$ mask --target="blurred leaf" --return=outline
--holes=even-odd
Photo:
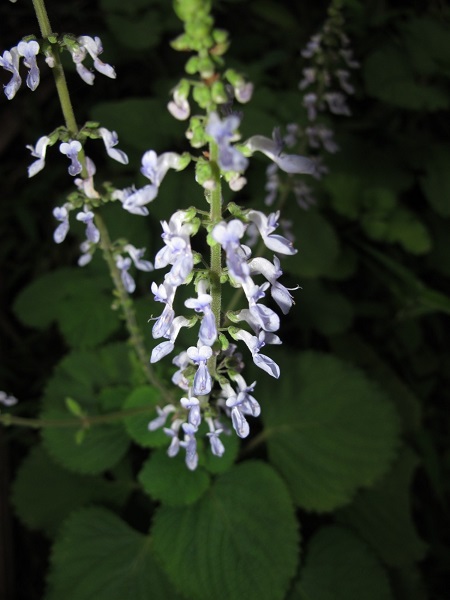
[[[96,508],[86,508],[73,513],[64,524],[52,551],[51,568],[48,578],[49,589],[45,600],[86,600],[94,598],[100,600],[165,600],[178,598],[154,559],[150,538],[132,529],[116,515],[104,509]]]
[[[358,493],[351,505],[340,510],[337,514],[337,520],[354,530],[373,548],[384,563],[390,566],[397,567],[407,566],[424,558],[426,546],[418,536],[413,523],[411,513],[410,497],[411,479],[419,461],[416,455],[407,447],[402,453],[398,460],[382,481],[369,490],[364,490]]]
[[[358,244],[373,260],[368,259],[361,253],[361,258],[366,259],[366,263],[372,266],[374,271],[397,298],[402,308],[403,316],[411,317],[434,312],[439,312],[450,313],[450,298],[440,292],[430,288],[424,284],[421,280],[416,277],[415,273],[387,255],[371,246],[364,244]]]
[[[421,179],[421,186],[428,201],[434,210],[443,217],[450,217],[450,150],[447,146],[437,145],[429,149],[425,159],[425,174]]]
[[[392,406],[380,388],[367,378],[362,371],[332,356],[315,352],[305,352],[299,357],[279,352],[275,359],[282,367],[282,376],[278,382],[267,381],[259,390],[257,398],[263,403],[262,417],[265,425],[264,437],[267,441],[269,458],[285,479],[297,504],[307,510],[330,511],[349,502],[358,488],[371,486],[385,473],[393,459],[398,441],[398,418]]]
[[[59,327],[66,340],[70,345],[83,348],[95,346],[103,342],[122,325],[115,314],[111,311],[112,295],[111,284],[108,278],[94,276],[87,271],[65,268],[46,274],[35,280],[19,294],[14,303],[14,310],[19,319],[28,326],[39,328],[48,327],[52,321],[57,321]]]
[[[129,440],[121,423],[97,424],[86,429],[82,444],[77,443],[76,432],[84,428],[82,419],[77,420],[71,416],[65,405],[65,398],[70,395],[79,405],[87,416],[100,416],[103,409],[100,391],[104,388],[109,388],[115,384],[124,384],[129,382],[131,371],[128,359],[128,349],[126,344],[113,344],[94,351],[75,351],[65,357],[56,368],[46,387],[43,402],[44,409],[41,414],[41,419],[60,420],[67,421],[73,418],[74,426],[50,427],[44,429],[42,435],[44,446],[55,461],[72,471],[84,474],[96,474],[115,465],[128,449]]]
[[[297,292],[297,309],[295,315],[299,322],[304,325],[309,323],[318,331],[324,335],[334,335],[345,332],[352,326],[354,312],[351,303],[339,292],[330,288],[319,281],[315,280],[309,280],[303,285],[301,291]]]
[[[297,217],[295,223],[295,234],[296,238],[295,245],[298,251],[295,255],[288,258],[285,262],[285,269],[290,272],[298,276],[305,277],[316,277],[326,273],[337,258],[339,251],[339,242],[333,227],[329,223],[318,211],[312,209],[308,211],[302,211],[300,215],[297,210]]]
[[[158,154],[166,150],[171,143],[173,138],[179,138],[180,124],[171,116],[166,107],[169,97],[169,90],[167,90],[167,98],[130,98],[100,103],[93,107],[90,113],[90,118],[100,122],[106,127],[114,127],[118,132],[122,142],[142,152],[153,148]],[[157,119],[151,118],[152,115],[158,115]]]
[[[145,385],[134,389],[124,402],[123,407],[124,410],[136,410],[136,414],[128,416],[124,419],[125,428],[130,437],[139,445],[145,447],[157,447],[167,445],[171,442],[161,427],[154,431],[149,431],[148,425],[151,420],[157,417],[156,406],[163,407],[167,402],[161,397],[161,393],[151,386]]]
[[[449,104],[448,95],[444,90],[429,82],[421,80],[417,81],[408,55],[404,48],[392,42],[386,42],[371,53],[366,60],[364,66],[364,77],[368,94],[395,106],[408,109],[435,111],[441,109],[447,108]]]
[[[422,15],[419,17],[414,17],[409,19],[401,24],[401,30],[403,38],[416,70],[422,73],[430,75],[440,73],[450,76],[450,42],[447,29],[445,22],[441,22],[427,15]]]
[[[331,346],[334,352],[341,358],[349,361],[362,368],[371,376],[375,377],[378,381],[383,382],[383,387],[396,407],[398,413],[401,418],[404,431],[417,433],[421,426],[422,412],[420,400],[402,379],[393,367],[383,360],[377,350],[360,336],[353,332],[340,337],[334,337],[331,341]]]
[[[253,460],[234,467],[224,475],[220,475],[205,495],[195,504],[182,508],[160,507],[154,519],[152,534],[155,552],[161,560],[172,581],[189,598],[200,600],[242,600],[282,600],[286,594],[290,579],[294,575],[298,558],[298,532],[293,506],[283,482],[268,465]]]
[[[192,504],[204,494],[210,485],[209,475],[199,466],[195,471],[190,471],[186,466],[184,459],[180,454],[174,457],[169,457],[166,450],[159,450],[152,453],[139,473],[138,478],[144,489],[151,497],[169,506],[180,506]]]
[[[41,446],[35,446],[20,465],[12,490],[12,502],[16,513],[20,520],[29,528],[41,530],[53,537],[59,529],[61,523],[68,513],[75,509],[93,502],[99,502],[120,506],[127,498],[129,490],[121,484],[96,477],[72,474],[60,467],[51,460]]]
[[[83,474],[98,474],[114,466],[121,459],[128,449],[129,441],[122,425],[105,424],[107,425],[96,424],[96,425],[84,430],[86,432],[79,444],[76,435],[77,431],[76,427],[47,427],[42,434],[44,446],[54,460],[69,470]],[[68,412],[61,409],[54,408],[43,411],[40,419],[47,420],[63,420],[68,418]],[[82,421],[78,430],[82,429]]]
[[[307,548],[306,561],[300,572],[300,579],[296,585],[297,596],[292,597],[300,600],[393,600],[388,578],[386,573],[366,545],[350,532],[340,527],[334,526],[321,528],[311,540]]]

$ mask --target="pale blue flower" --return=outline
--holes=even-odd
[[[280,140],[276,139],[271,139],[261,135],[255,135],[248,139],[245,144],[248,149],[253,152],[258,151],[262,153],[272,160],[279,168],[285,172],[293,174],[315,174],[315,166],[314,161],[306,157],[293,154],[286,154],[281,151]]]
[[[153,201],[157,197],[158,189],[155,185],[147,185],[142,188],[137,190],[134,186],[126,188],[122,190],[115,190],[112,195],[113,199],[117,199],[122,202],[123,208],[132,214],[136,214],[142,216],[146,216],[150,213],[145,205]]]
[[[184,93],[178,88],[176,88],[173,93],[173,100],[168,103],[167,107],[169,111],[173,117],[179,120],[186,120],[190,115],[190,106],[185,93]]]
[[[69,215],[68,208],[70,205],[66,204],[61,207],[55,207],[53,211],[53,215],[60,223],[55,230],[53,236],[55,243],[62,243],[66,237],[69,230]]]
[[[0,58],[0,65],[6,70],[12,73],[12,77],[8,84],[4,88],[4,92],[8,100],[13,99],[21,85],[22,80],[19,73],[19,55],[17,47],[13,47],[10,51],[4,51],[3,55]]]
[[[86,236],[89,241],[94,244],[98,243],[100,239],[100,233],[98,229],[94,223],[94,213],[85,206],[83,212],[79,212],[76,216],[76,220],[83,222],[86,226]]]
[[[273,235],[272,233],[278,226],[279,211],[272,213],[267,216],[260,211],[253,210],[249,210],[246,215],[249,221],[253,222],[257,227],[266,247],[275,252],[287,255],[292,255],[297,252],[291,241],[284,237],[279,235]]]
[[[142,159],[141,173],[150,180],[153,185],[159,187],[167,172],[170,168],[173,169],[178,170],[185,164],[180,155],[173,152],[168,152],[164,153],[159,156],[152,150],[145,152]]]
[[[192,396],[188,398],[185,397],[180,399],[180,402],[183,407],[189,411],[188,416],[188,421],[196,430],[200,426],[201,420],[200,404],[198,399]]]
[[[102,126],[98,130],[104,142],[107,153],[110,157],[119,162],[125,165],[128,164],[128,157],[125,152],[118,149],[114,148],[118,143],[118,137],[116,131],[110,131]]]
[[[167,418],[170,413],[175,412],[175,408],[172,404],[168,404],[162,409],[158,406],[156,406],[156,410],[158,415],[159,416],[152,420],[148,424],[148,428],[150,431],[154,431],[164,426],[166,422]]]
[[[77,262],[77,264],[81,267],[85,266],[91,262],[93,255],[93,250],[94,245],[89,242],[89,240],[85,240],[80,244],[80,248],[81,254]]]
[[[128,271],[131,265],[131,259],[127,257],[123,258],[121,255],[117,255],[115,259],[116,265],[120,272],[122,282],[126,291],[130,294],[134,292],[136,287],[135,281]]]
[[[30,150],[33,157],[35,157],[39,160],[34,161],[28,168],[28,177],[31,177],[35,175],[43,169],[45,165],[45,160],[46,152],[47,148],[51,141],[48,136],[42,136],[37,142],[35,147],[28,145],[25,147]]]
[[[66,155],[71,160],[71,164],[68,169],[69,175],[76,176],[82,172],[82,166],[78,158],[78,153],[81,151],[82,147],[81,143],[77,140],[73,140],[68,143],[66,142],[61,143],[59,149],[62,154]]]
[[[17,398],[12,395],[8,394],[4,391],[0,391],[0,402],[3,406],[10,407],[18,403],[18,402]]]
[[[188,423],[183,423],[182,427],[185,434],[184,441],[180,442],[181,447],[185,448],[186,453],[186,457],[185,461],[187,466],[190,470],[195,470],[198,463],[197,444],[195,436],[196,428],[192,425]]]
[[[244,330],[240,329],[236,331],[230,332],[233,338],[237,340],[242,340],[247,346],[252,354],[254,364],[275,378],[279,378],[280,372],[279,366],[269,357],[259,353],[260,349],[267,343],[269,343],[268,338],[269,334],[262,330],[257,337]]]
[[[29,70],[26,83],[29,88],[33,91],[39,86],[40,76],[39,69],[37,65],[36,57],[40,49],[38,42],[34,40],[31,40],[27,42],[23,41],[19,42],[17,48],[19,55],[23,57],[24,64]]]
[[[85,156],[85,160],[86,166],[87,176],[85,179],[81,178],[75,178],[74,182],[77,187],[87,198],[92,199],[96,199],[100,197],[99,193],[95,190],[94,186],[94,182],[93,178],[96,172],[96,168],[94,162],[87,156]]]
[[[207,420],[210,431],[206,434],[209,439],[211,450],[213,455],[220,457],[225,453],[225,448],[222,442],[219,437],[223,430],[222,426],[216,429],[213,420],[210,418],[205,419]]]
[[[179,332],[182,327],[188,327],[192,326],[191,320],[181,316],[179,316],[174,318],[169,328],[166,332],[163,337],[168,338],[168,341],[160,343],[153,349],[150,360],[151,364],[157,362],[174,350],[175,342]]]
[[[152,262],[144,260],[142,258],[145,252],[145,248],[138,249],[130,244],[126,244],[124,249],[129,255],[133,262],[136,268],[142,271],[147,272],[153,271],[154,268]]]
[[[103,52],[102,44],[99,37],[93,38],[89,36],[80,36],[77,40],[79,47],[76,49],[70,49],[74,63],[76,64],[76,69],[81,78],[88,84],[92,85],[96,76],[82,64],[82,63],[85,58],[87,53],[89,53],[93,60],[93,67],[99,72],[110,78],[116,78],[116,74],[114,68],[110,65],[102,62],[97,56]]]
[[[294,288],[287,288],[280,283],[277,279],[283,274],[278,257],[274,256],[274,262],[272,263],[268,260],[261,257],[257,257],[249,261],[249,265],[251,273],[256,273],[261,274],[267,279],[271,286],[271,293],[272,297],[284,314],[287,314],[294,303],[293,298],[289,290],[293,290],[298,289],[299,285]]]
[[[222,120],[220,118],[216,112],[212,112],[209,117],[207,125],[205,129],[206,133],[217,143],[219,152],[218,162],[221,169],[225,171],[231,171],[244,172],[248,165],[248,160],[241,152],[231,145],[231,141],[238,139],[235,133],[239,126],[240,122],[240,118],[236,115],[231,115]]]
[[[195,396],[200,396],[210,394],[212,387],[212,379],[207,367],[207,361],[212,355],[212,349],[208,346],[204,345],[199,348],[192,346],[187,349],[187,353],[189,357],[198,367],[197,371],[194,377],[193,392]]]
[[[212,238],[222,246],[226,254],[227,267],[233,279],[240,283],[244,283],[249,276],[250,272],[245,256],[240,250],[241,246],[240,241],[245,231],[246,227],[239,219],[234,219],[227,223],[221,222],[215,226],[211,233]]]
[[[198,287],[198,297],[185,300],[185,306],[203,314],[199,332],[199,339],[202,345],[212,346],[217,338],[217,330],[215,318],[211,308],[212,296],[206,293],[206,280],[200,280]]]

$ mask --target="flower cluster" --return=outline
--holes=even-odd
[[[243,438],[248,436],[250,429],[247,417],[260,415],[260,406],[252,394],[257,383],[248,384],[241,373],[244,366],[237,342],[247,347],[256,366],[277,379],[281,373],[278,364],[261,350],[267,345],[282,343],[276,332],[280,329],[280,315],[263,301],[269,293],[283,315],[288,313],[293,304],[292,292],[279,281],[282,274],[281,264],[277,255],[271,260],[253,255],[245,240],[248,230],[255,230],[267,249],[276,254],[291,255],[296,253],[291,241],[277,232],[279,212],[268,214],[252,209],[243,210],[236,207],[229,221],[198,217],[203,212],[193,209],[176,211],[168,222],[162,221],[164,247],[155,256],[154,269],[168,269],[161,284],[153,282],[152,289],[155,300],[163,304],[163,310],[152,326],[152,337],[161,341],[153,349],[150,360],[154,364],[174,351],[177,338],[182,328],[198,326],[196,343],[186,348],[174,357],[173,364],[178,368],[171,379],[184,393],[178,405],[170,404],[157,410],[158,416],[149,423],[150,431],[162,426],[171,440],[168,452],[173,457],[182,447],[186,453],[186,464],[192,470],[198,465],[197,436],[203,422],[208,426],[206,434],[213,454],[220,456],[226,450],[219,436],[226,429],[223,419],[229,417],[237,435]],[[216,145],[218,166],[225,176],[231,172],[241,176],[248,164],[248,157],[258,150],[288,173],[314,173],[314,163],[305,157],[283,153],[276,140],[254,135],[241,145],[233,145],[239,138],[237,131],[241,118],[234,114],[222,118],[213,111],[205,124],[206,135]],[[239,311],[228,311],[222,321],[213,297],[217,293],[218,279],[240,289],[247,305]],[[202,258],[192,249],[193,239],[203,225],[208,230],[208,242],[212,249],[219,249],[220,273],[194,267]],[[197,296],[186,299],[183,306],[193,312],[188,315],[177,315],[174,303],[179,287],[193,282]],[[171,427],[165,427],[170,415]],[[225,328],[226,321],[233,323]]]
[[[4,92],[8,100],[13,99],[22,84],[22,78],[19,71],[21,58],[24,66],[28,69],[26,81],[27,86],[33,91],[38,87],[40,80],[40,72],[37,63],[37,56],[41,51],[45,56],[45,61],[50,68],[54,68],[56,63],[50,42],[44,39],[45,44],[40,44],[37,40],[26,38],[9,50],[4,51],[0,59],[0,66],[12,74],[11,80],[4,88]],[[99,37],[81,36],[77,38],[65,34],[59,42],[59,47],[68,49],[76,66],[76,71],[87,84],[94,85],[95,74],[82,63],[89,54],[93,61],[93,66],[95,70],[110,78],[117,78],[114,68],[110,65],[101,61],[98,56],[104,51]]]
[[[20,42],[10,50],[5,50],[0,58],[0,66],[12,73],[12,77],[8,84],[4,87],[4,92],[8,100],[12,100],[21,86],[22,80],[19,72],[20,64],[20,60],[22,57],[24,66],[28,69],[28,73],[26,81],[27,86],[33,91],[38,87],[40,79],[40,73],[37,64],[37,57],[40,47],[36,40],[30,40]]]
[[[335,2],[330,7],[328,17],[320,31],[311,37],[301,54],[307,63],[303,70],[303,77],[298,86],[303,94],[303,105],[306,110],[307,125],[303,128],[294,123],[287,124],[286,136],[279,137],[281,145],[291,148],[298,146],[306,147],[315,165],[314,177],[319,180],[328,170],[323,158],[323,153],[335,153],[340,149],[334,138],[334,133],[327,119],[327,114],[347,116],[351,114],[347,100],[348,96],[354,93],[354,88],[351,82],[351,70],[358,67],[359,63],[354,59],[349,40],[343,30],[344,22],[339,4]],[[290,178],[288,186],[294,195],[299,206],[305,210],[316,203],[312,189],[302,179]],[[266,196],[265,203],[270,206],[276,201],[281,185],[287,183],[280,178],[278,165],[269,165],[266,174]]]

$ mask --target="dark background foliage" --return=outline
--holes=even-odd
[[[298,242],[298,260],[286,264],[288,282],[303,286],[281,332],[287,350],[279,358],[286,377],[279,388],[262,382],[261,401],[267,416],[241,454],[242,463],[218,480],[217,488],[228,492],[245,481],[259,504],[258,485],[276,477],[265,462],[287,483],[302,530],[302,551],[307,558],[287,597],[317,600],[371,598],[372,579],[377,581],[373,598],[406,600],[445,599],[450,565],[449,533],[449,421],[450,205],[450,13],[445,2],[349,1],[344,4],[345,29],[361,67],[355,74],[356,95],[350,100],[353,115],[329,120],[342,151],[327,159],[330,173],[313,187],[318,203],[309,213],[292,202],[285,207]],[[88,331],[99,327],[101,340],[119,345],[125,335],[101,318],[110,305],[108,280],[103,278],[99,259],[78,283],[84,294],[58,298],[68,278],[58,270],[75,266],[83,233],[75,228],[64,245],[54,245],[52,209],[71,191],[64,158],[53,151],[44,172],[29,181],[25,173],[30,160],[27,146],[62,123],[50,70],[43,67],[41,84],[33,94],[23,87],[12,102],[0,98],[1,264],[0,387],[21,399],[13,413],[28,418],[39,414],[52,415],[56,400],[80,386],[88,400],[104,387],[104,406],[118,408],[118,394],[130,394],[130,375],[124,372],[81,381],[92,358],[101,354]],[[164,546],[165,535],[178,541],[170,526],[185,508],[172,507],[170,493],[149,483],[171,469],[161,452],[141,471],[147,448],[163,442],[142,443],[135,423],[127,423],[127,432],[135,443],[128,447],[122,432],[115,432],[117,460],[100,466],[72,467],[69,449],[53,463],[60,444],[69,443],[65,432],[60,439],[25,428],[0,428],[1,557],[0,594],[7,600],[37,600],[44,597],[52,543],[57,540],[49,600],[64,588],[65,538],[82,547],[81,513],[70,512],[83,506],[107,506],[135,530],[127,543],[138,548],[161,500],[169,503],[156,519],[153,534],[159,560],[178,590],[184,557],[167,558],[171,550]],[[185,57],[168,46],[182,27],[166,0],[48,2],[49,15],[55,31],[101,36],[105,61],[115,65],[118,75],[116,82],[98,75],[92,88],[84,84],[67,61],[68,80],[79,123],[92,118],[117,131],[131,164],[122,168],[92,151],[101,177],[122,187],[136,180],[142,151],[185,150],[184,124],[172,120],[165,109],[170,90],[182,74]],[[226,63],[244,72],[255,85],[254,102],[244,109],[243,133],[270,135],[273,126],[307,122],[298,85],[304,64],[300,51],[325,20],[328,2],[296,2],[264,0],[218,0],[213,3],[216,24],[230,32],[231,42]],[[322,410],[341,413],[345,436],[336,440],[336,465],[320,464],[323,439],[305,437],[318,487],[308,487],[284,454],[303,457],[300,437],[251,445],[260,432],[296,418],[295,410],[311,411],[301,392],[320,408],[326,390],[314,391],[322,371],[332,379],[340,367],[327,360],[346,361],[349,381],[361,386],[328,395]],[[183,174],[170,176],[146,224],[113,211],[106,214],[110,229],[118,235],[126,228],[135,245],[147,245],[150,256],[159,248],[158,220],[197,201],[198,188]],[[402,435],[393,458],[382,443],[364,477],[352,462],[364,437],[371,439],[371,403],[377,404],[358,373],[370,378],[395,407]],[[20,0],[14,6],[5,0],[0,7],[0,36],[2,52],[25,35],[38,32],[30,1]],[[213,468],[186,485],[186,527],[212,517],[204,497]],[[263,206],[264,166],[262,161],[253,168],[254,181],[238,197],[243,206]],[[149,307],[149,276],[138,280],[138,305],[143,324],[155,308]],[[49,510],[32,512],[34,495],[41,497],[39,473],[44,481],[53,481],[61,496],[39,499]],[[125,539],[128,534],[112,513],[84,514]],[[332,588],[359,571],[365,575],[366,593],[356,584],[342,596]],[[384,431],[374,408],[373,439],[393,436],[389,408]],[[205,598],[204,589],[188,582],[184,591],[189,599]],[[358,563],[362,540],[378,562]],[[360,420],[352,399],[368,400],[365,418]],[[105,349],[102,370],[118,364],[119,346],[112,359]],[[177,597],[157,579],[158,597]],[[339,571],[338,553],[346,557],[350,572]],[[349,439],[349,456],[339,463],[339,452]],[[273,502],[288,506],[283,488]],[[275,409],[279,392],[291,402]],[[64,520],[68,538],[56,536]],[[38,288],[28,287],[45,276],[51,277]],[[243,458],[259,459],[253,471]],[[56,319],[51,317],[55,296],[59,306]],[[128,406],[139,406],[139,389]],[[327,581],[330,589],[321,589],[318,581]],[[243,485],[242,506],[249,500]],[[68,373],[66,391],[61,372]],[[68,355],[74,364],[60,362]],[[259,518],[270,519],[263,508]],[[287,515],[284,528],[293,527]],[[267,599],[282,597],[278,591]]]

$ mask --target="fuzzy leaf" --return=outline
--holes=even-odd
[[[95,600],[157,600],[178,599],[177,595],[170,586],[154,559],[150,538],[132,529],[114,513],[101,508],[87,508],[72,514],[64,524],[58,539],[53,548],[50,573],[48,579],[49,589],[45,600],[86,600],[95,598]]]
[[[249,461],[236,466],[217,478],[214,484],[197,503],[183,508],[161,507],[155,515],[152,533],[155,552],[160,558],[171,579],[186,597],[198,600],[242,600],[282,600],[285,596],[298,559],[298,535],[294,509],[285,486],[270,466],[256,461]]]
[[[298,251],[294,256],[288,258],[285,263],[285,269],[290,272],[298,276],[307,277],[316,277],[326,273],[335,261],[339,253],[339,241],[333,228],[327,220],[317,211],[311,210],[306,212],[302,212],[300,216],[295,218],[295,235],[296,239],[294,244]]]
[[[127,398],[123,406],[123,410],[135,411],[136,413],[125,418],[124,422],[126,430],[130,437],[139,445],[145,447],[158,447],[170,444],[170,440],[161,427],[154,431],[149,431],[148,426],[149,422],[157,416],[156,409],[157,405],[161,407],[165,405],[164,400],[161,400],[161,392],[147,385],[136,388]]]
[[[411,518],[410,495],[411,478],[418,463],[417,458],[411,450],[406,449],[387,476],[372,489],[359,492],[352,504],[339,511],[337,518],[341,522],[353,529],[375,549],[382,560],[388,565],[394,567],[403,567],[421,560],[424,556],[427,547],[418,536],[416,532]]]
[[[41,446],[35,446],[21,464],[14,482],[12,492],[12,501],[16,514],[23,523],[31,529],[43,530],[51,536],[54,536],[66,515],[73,510],[89,503],[98,501],[120,506],[128,495],[128,490],[119,484],[96,477],[72,474],[51,461],[47,454]]]
[[[159,500],[168,506],[181,506],[191,504],[200,498],[208,488],[210,483],[209,475],[199,466],[194,472],[187,469],[184,459],[180,454],[174,457],[169,457],[165,450],[158,450],[153,453],[145,463],[138,477],[146,492],[153,498]]]
[[[265,385],[259,390],[258,399],[263,402],[262,416],[266,429],[266,436],[270,461],[284,477],[297,504],[307,510],[330,511],[349,502],[358,488],[370,486],[384,474],[394,457],[398,436],[399,422],[393,406],[382,391],[358,369],[332,356],[316,352],[305,352],[299,357],[285,353],[280,357],[273,352],[275,360],[284,367],[279,382],[266,381]]]
[[[88,272],[75,269],[62,269],[46,274],[35,280],[19,294],[14,305],[14,310],[19,319],[28,326],[39,328],[47,327],[55,320],[59,327],[69,345],[85,348],[95,346],[106,340],[121,325],[116,316],[111,310],[111,283],[103,277],[89,277]]]
[[[306,561],[300,572],[300,579],[296,586],[296,595],[292,599],[333,600],[393,600],[392,594],[387,576],[383,569],[366,545],[350,532],[340,527],[330,526],[321,529],[311,540],[307,548]]]

